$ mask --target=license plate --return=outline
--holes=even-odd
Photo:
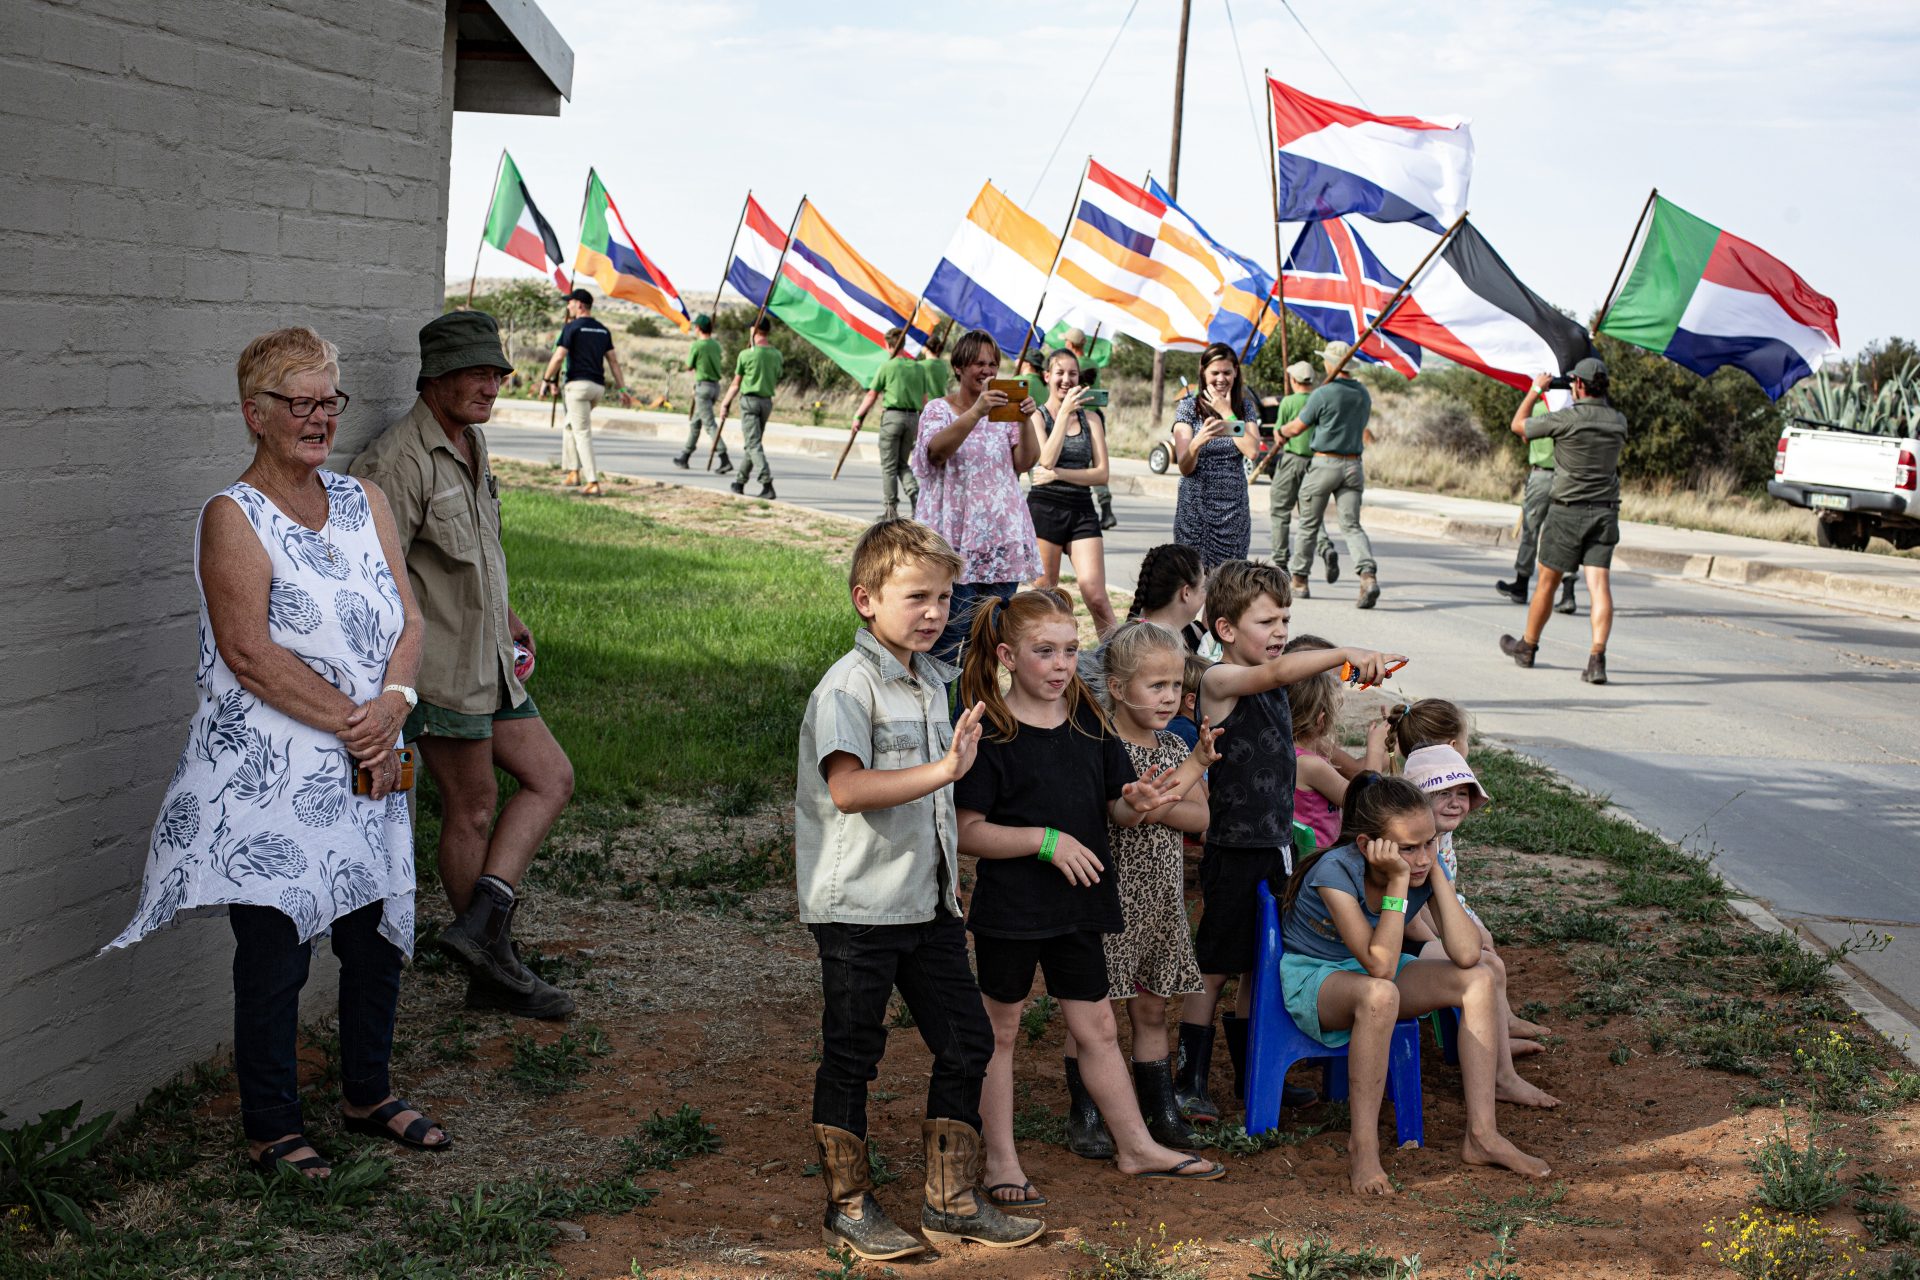
[[[1848,510],[1850,501],[1849,496],[1823,493],[1814,493],[1809,496],[1813,508]]]

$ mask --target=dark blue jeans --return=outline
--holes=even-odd
[[[303,1130],[297,1072],[299,994],[309,975],[311,945],[299,943],[293,921],[276,908],[233,905],[228,917],[237,942],[233,966],[235,998],[235,1065],[245,1134],[250,1141],[271,1141]],[[347,1103],[362,1108],[382,1102],[391,1091],[389,1072],[403,955],[378,932],[383,903],[374,902],[332,922],[331,947],[340,961],[339,1032],[342,1091]]]
[[[973,621],[976,608],[989,596],[996,596],[1003,602],[1010,600],[1019,588],[1018,582],[986,583],[966,583],[956,582],[953,587],[948,624],[932,650],[932,656],[957,668],[961,664],[965,642]]]
[[[967,955],[965,928],[960,919],[941,913],[930,923],[905,925],[816,924],[809,926],[820,952],[824,1001],[821,1060],[816,1076],[811,1120],[865,1137],[867,1089],[886,1050],[889,995],[897,988],[934,1060],[927,1095],[926,1118],[956,1120],[980,1129],[979,1105],[984,1076],[994,1048],[993,1034]]]

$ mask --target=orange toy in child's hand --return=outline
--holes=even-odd
[[[1357,683],[1357,673],[1352,663],[1348,662],[1343,662],[1341,670],[1341,681],[1349,683]],[[1389,678],[1406,665],[1408,660],[1404,660],[1386,666],[1383,678]],[[1362,690],[1374,687],[1371,683],[1357,685]]]

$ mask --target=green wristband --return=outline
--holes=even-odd
[[[1037,855],[1038,859],[1043,862],[1051,862],[1060,837],[1060,831],[1047,826],[1043,831],[1043,839]]]
[[[1404,913],[1409,905],[1404,897],[1388,896],[1383,896],[1381,904],[1382,912],[1392,910]]]

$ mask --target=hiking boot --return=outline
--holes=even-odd
[[[1574,595],[1575,588],[1573,579],[1569,577],[1564,580],[1560,597],[1554,608],[1554,612],[1567,615],[1575,615],[1577,611]]]
[[[977,1189],[984,1158],[980,1132],[959,1120],[931,1119],[922,1122],[927,1173],[921,1223],[926,1238],[937,1245],[965,1240],[1001,1249],[1025,1244],[1043,1235],[1046,1226],[1041,1220],[1006,1214]]]
[[[1529,596],[1529,579],[1525,576],[1517,576],[1512,582],[1496,581],[1495,588],[1498,593],[1516,605],[1527,605]]]
[[[731,473],[734,469],[729,457],[723,452],[719,458],[718,463],[714,470],[716,475],[725,475]]]
[[[579,484],[580,480],[580,474],[578,470],[568,470],[563,477],[563,484],[567,486],[575,486]]]
[[[690,452],[684,452],[672,458],[672,464],[676,469],[686,470],[690,469]]]
[[[1175,1101],[1185,1117],[1196,1123],[1216,1123],[1220,1118],[1220,1109],[1208,1095],[1210,1067],[1216,1032],[1212,1025],[1201,1026],[1182,1021],[1179,1025],[1180,1067],[1174,1082]]]
[[[812,1125],[828,1200],[823,1220],[822,1241],[831,1247],[844,1244],[865,1260],[887,1260],[926,1252],[926,1245],[890,1221],[875,1199],[867,1143],[849,1131],[823,1124]]]
[[[1200,1140],[1181,1114],[1175,1099],[1170,1059],[1164,1058],[1154,1061],[1135,1061],[1131,1063],[1136,1100],[1151,1137],[1164,1146],[1182,1149],[1198,1146]]]
[[[1077,1058],[1067,1056],[1064,1060],[1070,1107],[1066,1119],[1067,1148],[1074,1154],[1088,1159],[1103,1160],[1112,1159],[1116,1153],[1115,1145],[1096,1105],[1081,1079]]]
[[[477,1011],[503,1012],[512,1016],[548,1020],[564,1019],[575,1010],[575,1002],[569,994],[534,976],[532,986],[524,991],[509,989],[478,973],[471,973],[464,1001],[466,1008]]]
[[[1291,595],[1295,600],[1311,598],[1308,580],[1303,576],[1293,576],[1291,583]]]
[[[728,488],[734,493],[740,495],[744,495],[746,485],[746,481],[744,477],[737,477],[734,481],[730,482]]]
[[[467,1007],[499,1009],[521,1016],[544,1018],[564,1017],[575,1009],[573,998],[533,974],[520,960],[511,940],[511,923],[520,901],[484,876],[476,884],[467,910],[437,935],[437,947],[466,967],[472,978],[467,995]]]
[[[1114,514],[1110,495],[1095,495],[1095,503],[1100,519],[1100,528],[1104,531],[1111,530],[1117,527],[1117,519]]]
[[[1533,668],[1539,645],[1527,643],[1524,639],[1502,634],[1499,642],[1501,651],[1511,657],[1519,667]]]
[[[1369,610],[1374,608],[1381,594],[1381,590],[1375,575],[1370,573],[1362,573],[1359,578],[1360,588],[1355,607],[1362,610]]]
[[[777,496],[772,481],[765,481],[758,497],[762,499],[773,499]]]
[[[1605,661],[1605,654],[1604,650],[1590,653],[1587,665],[1581,676],[1583,682],[1599,685],[1608,683]]]
[[[898,519],[898,507],[897,502],[886,502],[882,519],[889,521]]]
[[[1338,582],[1340,574],[1340,567],[1338,555],[1330,542],[1323,550],[1322,555],[1324,563],[1324,574],[1326,582],[1331,585]]]

